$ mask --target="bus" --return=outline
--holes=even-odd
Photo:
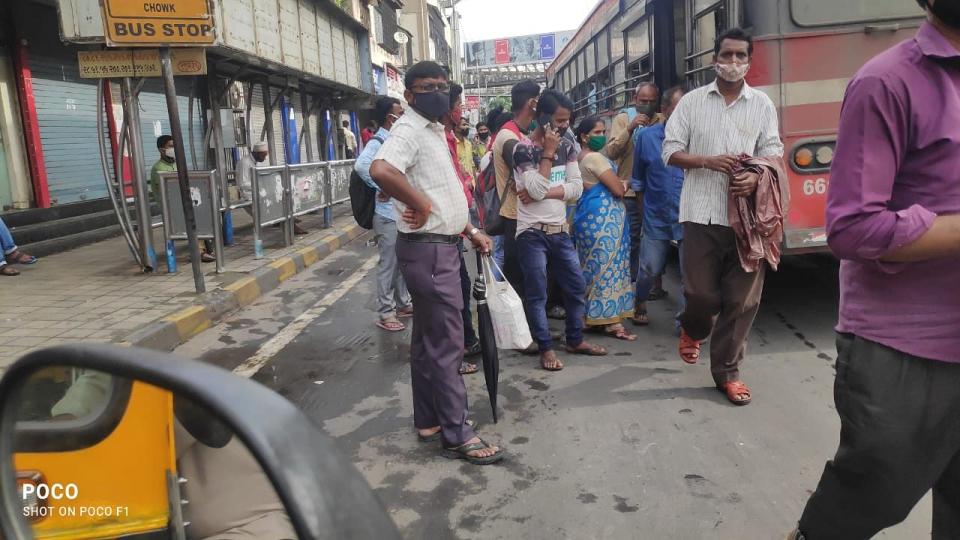
[[[600,0],[578,32],[547,69],[547,86],[566,93],[575,101],[577,115],[594,114],[611,117],[630,104],[635,87],[642,81],[654,81],[662,90],[681,83],[689,90],[713,81],[712,57],[715,38],[729,27],[742,26],[755,35],[755,52],[746,82],[769,95],[778,109],[791,201],[785,224],[785,253],[826,251],[825,206],[841,105],[847,84],[856,71],[872,57],[897,43],[912,37],[925,15],[913,0],[840,1],[836,0]]]

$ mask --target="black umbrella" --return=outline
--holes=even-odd
[[[497,423],[497,390],[499,374],[499,362],[497,346],[491,317],[486,300],[486,288],[483,276],[482,254],[477,250],[478,275],[473,286],[473,296],[477,303],[477,309],[479,333],[479,339],[481,346],[483,370],[491,406],[494,423]]]

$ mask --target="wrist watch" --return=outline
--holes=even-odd
[[[477,228],[473,227],[467,234],[467,237],[472,240],[474,236],[480,232]]]

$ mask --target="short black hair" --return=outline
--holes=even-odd
[[[343,120],[345,121],[342,121],[342,126],[345,128],[349,128],[350,124],[351,123],[347,120]]]
[[[432,61],[421,61],[410,68],[405,75],[404,82],[406,89],[411,90],[413,86],[418,79],[430,79],[435,78],[447,80],[448,76],[447,71],[444,67],[437,63]]]
[[[372,119],[368,121],[366,125],[369,128],[376,128],[377,126],[377,121]]]
[[[478,130],[482,127],[488,127],[488,125],[483,121],[481,121],[476,124],[475,128]]]
[[[537,98],[540,94],[541,90],[539,85],[535,81],[527,79],[514,85],[511,90],[511,109],[514,113],[520,111],[530,99]]]
[[[928,0],[917,0],[917,2],[922,9],[926,10],[928,6]]]
[[[748,31],[738,27],[734,27],[725,31],[716,38],[714,49],[714,54],[719,55],[723,41],[727,40],[744,41],[748,43],[748,54],[752,56],[754,50],[753,37]]]
[[[512,114],[505,111],[501,105],[491,110],[488,114],[486,122],[487,125],[494,134],[504,127],[502,126],[513,118]]]
[[[450,85],[449,94],[449,100],[450,108],[452,109],[457,101],[461,98],[464,89],[460,84],[454,83]]]
[[[582,136],[587,134],[595,128],[597,124],[603,122],[602,118],[597,115],[590,115],[582,120],[575,130],[577,140],[580,141]]]
[[[685,89],[682,85],[678,85],[667,89],[662,95],[661,100],[661,104],[664,106],[668,106],[672,99],[675,94],[680,93],[686,93]]]
[[[167,143],[173,140],[173,137],[170,135],[161,135],[156,139],[157,148],[160,149],[164,147]]]
[[[541,95],[538,102],[537,111],[539,115],[548,115],[552,116],[558,109],[563,108],[568,110],[573,113],[575,106],[572,101],[564,94],[552,89],[544,91]]]
[[[376,102],[374,112],[377,123],[382,126],[386,124],[388,115],[390,114],[394,106],[401,103],[397,98],[386,96],[382,96]]]

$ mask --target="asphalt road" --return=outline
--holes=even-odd
[[[558,374],[539,370],[536,358],[501,353],[500,422],[493,424],[481,373],[467,378],[471,412],[486,439],[503,445],[510,454],[501,464],[481,468],[439,457],[438,446],[418,443],[413,428],[408,356],[409,330],[392,335],[374,327],[375,249],[362,237],[316,266],[284,283],[282,287],[179,348],[178,353],[247,373],[287,397],[320,423],[368,479],[406,538],[662,538],[781,539],[793,527],[828,458],[835,452],[840,429],[832,398],[835,353],[832,328],[837,310],[836,265],[825,257],[787,258],[778,274],[770,274],[742,373],[754,392],[752,405],[736,408],[713,388],[706,361],[691,367],[678,360],[671,319],[679,286],[672,272],[666,279],[671,298],[649,305],[653,324],[633,344],[595,337],[612,351],[604,358],[563,357],[567,368]],[[928,496],[903,524],[882,534],[881,538],[912,539],[930,535],[930,502]]]

